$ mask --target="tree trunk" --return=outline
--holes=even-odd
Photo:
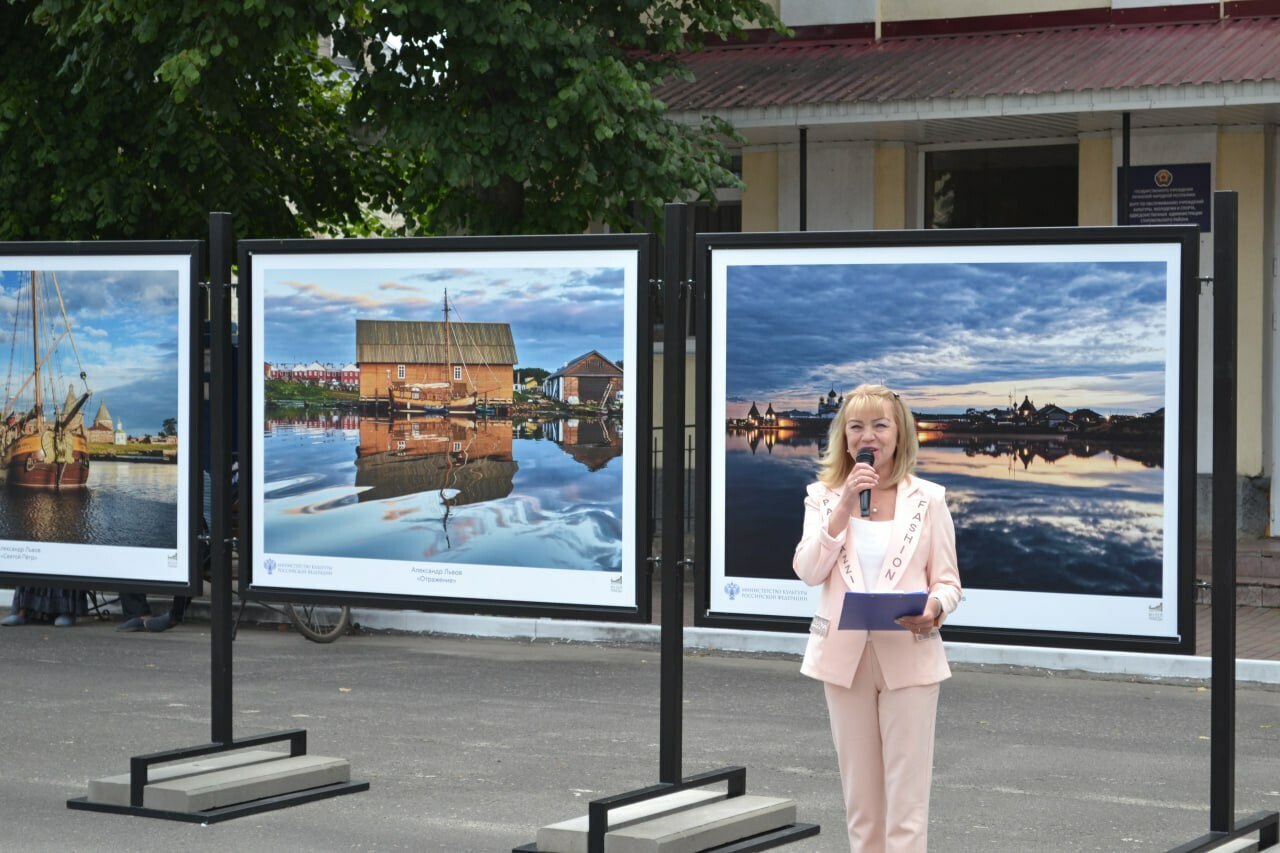
[[[503,175],[496,186],[481,188],[479,194],[482,215],[473,220],[473,233],[510,234],[519,233],[524,214],[524,185],[509,176]]]

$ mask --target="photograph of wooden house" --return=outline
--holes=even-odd
[[[517,354],[510,324],[434,321],[356,320],[356,362],[359,373],[359,400],[366,404],[387,404],[391,410],[401,412],[474,412],[477,406],[488,408],[496,404],[510,404]]]
[[[592,351],[572,359],[545,379],[543,383],[543,394],[547,397],[573,405],[593,405],[604,409],[623,392],[623,369],[597,351]]]
[[[354,364],[357,381],[337,385],[267,367],[255,372],[254,416],[263,427],[256,437],[251,483],[256,500],[255,565],[271,572],[267,585],[405,594],[629,605],[632,583],[621,596],[613,579],[633,576],[635,529],[628,507],[634,492],[635,454],[624,450],[625,423],[635,415],[622,404],[623,367],[637,345],[628,296],[636,291],[635,252],[388,253],[256,255],[252,273],[262,319],[255,329],[253,357],[265,365]]]

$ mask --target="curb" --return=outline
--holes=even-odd
[[[606,622],[456,614],[352,608],[352,620],[364,628],[419,634],[441,634],[490,638],[621,644],[659,645],[661,626]],[[948,661],[957,664],[990,665],[1156,678],[1211,679],[1210,657],[968,643],[946,642]],[[802,656],[808,635],[762,631],[691,627],[684,628],[685,650]],[[1280,661],[1236,659],[1236,681],[1280,686]],[[250,623],[284,622],[283,617],[251,601],[246,607],[245,620]],[[189,613],[208,620],[208,600],[198,598],[190,604]],[[239,600],[232,606],[238,611]],[[0,590],[1,601],[6,590]],[[119,612],[114,605],[109,610]]]
[[[353,609],[353,619],[365,628],[416,633],[432,633],[493,638],[657,645],[660,639],[661,626],[565,620]],[[949,662],[956,663],[1081,671],[1090,673],[1162,678],[1210,679],[1212,662],[1209,657],[948,642],[946,646]],[[760,631],[689,627],[684,628],[684,649],[693,650],[780,654],[802,657],[808,635]],[[1236,677],[1238,681],[1280,686],[1280,661],[1236,659]]]

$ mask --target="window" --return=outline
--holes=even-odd
[[[1076,144],[932,151],[925,154],[925,226],[932,228],[1074,226],[1078,224],[1078,152]]]
[[[453,367],[453,381],[462,381],[462,367],[459,365]]]
[[[402,380],[406,378],[406,366],[402,364],[397,366],[397,379]]]

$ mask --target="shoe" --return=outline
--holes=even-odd
[[[18,613],[12,613],[4,619],[0,621],[0,626],[7,627],[20,626],[28,624],[25,615]]]
[[[115,630],[119,632],[136,632],[145,630],[144,623],[148,617],[144,616],[135,616],[121,623]]]
[[[144,627],[147,632],[163,632],[181,623],[172,619],[171,614],[167,612],[161,616],[148,618],[144,622]]]
[[[73,627],[76,623],[76,617],[69,614],[59,614],[54,621],[54,627]]]

